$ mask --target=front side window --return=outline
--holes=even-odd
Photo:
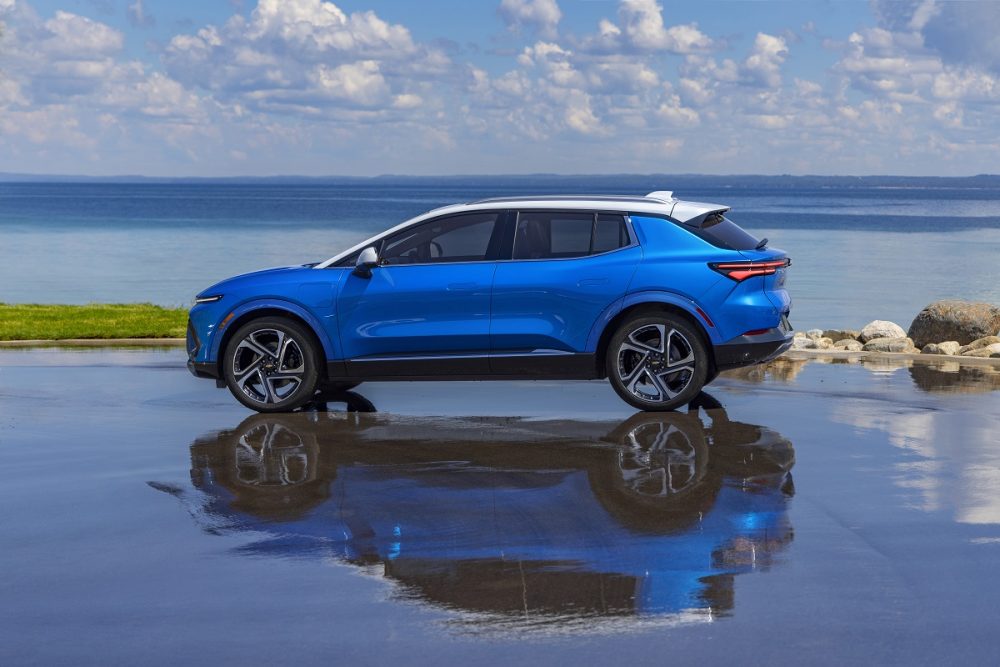
[[[514,238],[513,259],[558,259],[580,257],[611,251],[629,245],[629,236],[623,215],[614,214],[597,214],[585,212],[548,212],[523,212],[519,214]]]
[[[490,255],[491,241],[498,237],[497,223],[500,217],[499,211],[453,216],[434,220],[403,231],[385,240],[380,255],[382,263],[389,265],[447,262],[482,261]]]

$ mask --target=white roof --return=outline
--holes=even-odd
[[[446,206],[432,210],[405,221],[354,246],[315,266],[318,269],[326,268],[353,253],[371,245],[386,236],[434,217],[457,213],[516,208],[523,209],[595,210],[626,211],[637,214],[646,213],[665,215],[683,223],[708,214],[728,211],[730,207],[716,204],[676,200],[671,191],[656,191],[644,196],[590,195],[554,195],[496,198]]]

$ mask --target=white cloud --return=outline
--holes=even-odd
[[[989,171],[997,148],[984,137],[1000,136],[1000,72],[988,63],[993,43],[970,27],[984,54],[969,54],[944,38],[948,21],[988,19],[992,10],[951,6],[994,3],[903,2],[899,16],[837,35],[803,29],[801,39],[776,22],[770,30],[729,37],[709,36],[691,22],[673,26],[656,0],[623,0],[587,34],[559,33],[572,4],[526,0],[494,2],[512,32],[501,39],[517,48],[483,54],[484,44],[426,43],[376,11],[346,11],[333,2],[318,0],[262,0],[213,25],[199,25],[167,38],[158,62],[136,60],[126,48],[126,34],[100,21],[63,10],[39,15],[24,1],[0,0],[0,17],[6,25],[0,41],[0,169],[66,163],[62,157],[119,171],[225,169],[330,173],[350,155],[352,168],[368,171],[564,170],[577,172],[598,147],[611,149],[599,169],[706,171],[893,171],[947,163],[962,171]],[[808,45],[823,40],[837,61],[828,69],[807,59]],[[152,5],[142,0],[119,2],[138,21]],[[429,149],[436,154],[432,165],[416,158]],[[127,34],[133,48],[141,33]]]
[[[206,26],[191,34],[175,36],[165,48],[164,62],[170,75],[186,85],[203,88],[225,104],[264,113],[289,114],[359,120],[356,107],[370,107],[383,117],[392,110],[418,109],[422,83],[449,74],[453,68],[450,59],[438,49],[415,43],[407,27],[387,22],[372,11],[346,13],[333,3],[319,0],[261,0],[246,19],[237,13],[221,26]]]
[[[662,8],[655,0],[622,0],[618,12],[622,31],[633,46],[641,50],[657,51],[661,50],[682,54],[704,52],[712,47],[712,41],[693,24],[666,27],[663,19]],[[615,31],[609,25],[605,25],[601,34],[614,35]]]
[[[555,35],[558,24],[563,16],[556,0],[502,0],[498,9],[499,14],[510,30],[517,30],[523,27],[531,27],[537,29],[541,34],[551,37]]]
[[[330,68],[324,65],[318,65],[313,72],[317,89],[333,98],[346,100],[359,105],[372,106],[385,102],[389,94],[389,88],[376,61],[367,60]]]
[[[126,7],[126,15],[131,25],[141,28],[152,27],[156,22],[154,17],[145,8],[143,0],[136,0]]]
[[[781,85],[781,67],[788,55],[787,43],[784,38],[763,33],[757,33],[752,52],[743,63],[741,70],[745,78],[751,82],[765,87],[776,88]]]

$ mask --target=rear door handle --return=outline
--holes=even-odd
[[[606,284],[610,281],[606,278],[589,278],[587,279],[583,279],[578,282],[579,287],[593,286],[597,286]]]
[[[456,283],[450,283],[447,288],[450,291],[466,291],[475,289],[480,286],[477,282],[458,282]]]

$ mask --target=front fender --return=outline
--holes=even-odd
[[[281,310],[294,315],[306,322],[321,343],[326,359],[338,358],[336,346],[330,339],[324,326],[315,315],[299,303],[285,299],[270,297],[244,302],[233,309],[222,319],[216,329],[217,333],[213,338],[211,348],[211,361],[218,360],[221,343],[228,329],[221,322],[233,322],[254,311],[271,310]]]
[[[704,307],[689,298],[673,292],[658,290],[646,290],[628,294],[617,300],[606,309],[597,320],[588,338],[587,352],[596,352],[599,341],[608,324],[621,312],[636,305],[649,303],[670,305],[679,308],[688,314],[701,325],[708,335],[713,345],[723,342],[722,336],[714,326],[710,326],[698,312],[699,309],[705,312]]]

